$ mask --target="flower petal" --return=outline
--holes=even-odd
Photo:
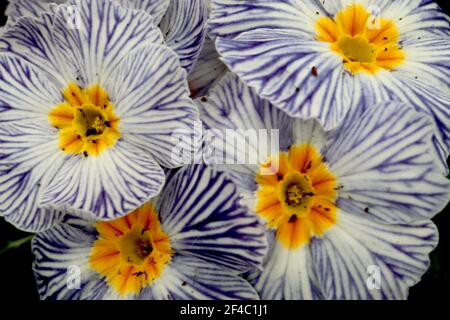
[[[0,53],[0,124],[7,123],[27,122],[35,120],[44,121],[48,120],[48,113],[53,107],[61,102],[63,98],[61,92],[53,84],[48,77],[28,62],[6,53]],[[51,130],[49,122],[48,130]]]
[[[154,19],[155,25],[159,24],[167,10],[170,4],[170,0],[113,0],[115,1],[123,6],[128,8],[135,9],[143,10],[150,14]]]
[[[51,3],[62,3],[67,0],[8,0],[8,5],[5,14],[8,18],[7,25],[17,22],[21,17],[27,17],[38,18],[43,12],[49,11]]]
[[[220,61],[219,56],[215,48],[214,42],[208,37],[205,38],[204,44],[197,61],[188,77],[190,91],[192,97],[196,98],[207,94],[210,89],[214,87],[221,78],[227,74],[227,67]]]
[[[311,251],[307,245],[295,250],[290,250],[274,239],[262,272],[258,271],[250,275],[251,282],[263,300],[305,300],[320,299],[322,296],[318,283],[311,257]]]
[[[257,217],[249,212],[248,208],[242,205],[234,184],[223,175],[204,165],[196,165],[182,168],[167,182],[166,186],[157,203],[157,210],[160,214],[163,228],[170,237],[173,249],[177,252],[183,251],[214,263],[225,268],[240,271],[246,271],[261,264],[266,250],[266,244],[263,229]]]
[[[311,120],[295,119],[293,125],[292,134],[293,132],[293,144],[303,144],[307,143],[315,146],[318,150],[322,150],[322,149],[326,144],[326,137],[327,139],[326,133],[323,128],[318,122],[319,121]]]
[[[132,52],[115,68],[109,70],[108,80],[105,84],[106,91],[111,92],[111,100],[114,101],[118,117],[120,117],[120,128],[127,140],[140,148],[148,150],[158,162],[166,167],[176,167],[185,163],[175,153],[176,148],[180,147],[180,141],[189,140],[190,143],[196,125],[200,126],[197,107],[189,97],[189,93],[186,81],[186,72],[181,68],[176,55],[168,48],[160,45],[148,44]],[[191,144],[179,150],[184,154],[191,152]]]
[[[408,58],[403,64],[398,67],[398,72],[393,73],[400,79],[407,76],[411,77],[415,76],[423,82],[430,84],[432,84],[448,94],[448,89],[450,85],[449,77],[450,79],[450,37],[423,37],[409,39],[402,43],[404,51]]]
[[[437,5],[435,1],[423,0],[407,0],[391,1],[383,0],[388,4],[380,11],[383,17],[394,20],[399,29],[401,35],[404,35],[403,38],[410,38],[412,34],[432,34],[450,36],[450,20],[447,14]]]
[[[113,147],[105,151],[97,157],[91,156],[84,158],[80,156],[66,156],[63,166],[57,173],[56,177],[49,183],[41,202],[42,206],[51,208],[68,207],[72,209],[90,212],[95,215],[97,219],[108,220],[123,216],[158,194],[163,186],[165,179],[163,170],[146,151],[137,148],[127,142],[119,140]]]
[[[68,1],[66,0],[8,0],[9,4],[5,13],[8,17],[8,24],[14,23],[20,18],[25,16],[37,18],[44,12],[51,10],[51,3],[55,3],[62,4]],[[128,8],[143,10],[152,15],[156,25],[160,22],[168,7],[170,0],[113,0],[114,2]]]
[[[255,0],[251,1],[229,0],[211,0],[211,14],[209,23],[209,31],[212,36],[231,38],[235,37],[245,32],[257,29],[270,29],[276,31],[283,31],[292,33],[302,37],[308,37],[312,39],[315,33],[314,25],[312,17],[316,17],[316,12],[324,13],[324,8],[315,1],[277,0]]]
[[[239,276],[221,268],[213,263],[205,261],[196,257],[183,255],[179,254],[175,254],[171,262],[164,271],[160,279],[157,279],[153,285],[144,289],[140,295],[139,299],[156,299],[161,300],[165,299],[184,300],[239,300],[243,299],[248,300],[255,300],[259,299],[258,295],[251,285]]]
[[[40,199],[48,183],[56,173],[57,169],[61,166],[62,159],[58,153],[58,147],[52,134],[41,134],[48,125],[37,122],[32,123],[0,124],[0,131],[0,211],[0,215],[20,229],[32,232],[38,232],[49,228],[60,220],[61,216],[58,210],[40,208]]]
[[[432,140],[433,126],[430,118],[416,112],[413,108],[398,102],[392,102],[373,106],[362,115],[348,118],[341,129],[337,129],[330,134],[328,148],[324,154],[339,182],[340,186],[337,205],[342,209],[353,214],[360,214],[366,212],[387,222],[403,222],[432,217],[444,208],[448,201],[450,189],[450,182],[436,165],[438,157],[433,153]]]
[[[316,41],[302,40],[289,34],[277,33],[270,30],[249,31],[235,39],[227,39],[219,38],[216,43],[217,49],[226,65],[234,72],[248,85],[254,88],[259,95],[269,100],[276,106],[293,117],[310,118],[317,118],[326,130],[334,128],[338,125],[350,108],[355,95],[354,84],[354,79],[351,73],[344,71],[341,58],[329,50],[328,44]]]
[[[166,14],[161,22],[160,26],[161,30],[165,36],[166,44],[178,54],[182,67],[188,72],[191,70],[199,55],[203,44],[206,32],[207,8],[204,0],[179,0],[171,2]]]
[[[442,147],[444,153],[441,157],[443,172],[448,170],[446,162],[448,154],[450,153],[450,110],[448,107],[450,104],[450,94],[446,93],[446,90],[442,90],[430,79],[425,76],[422,80],[422,73],[418,76],[413,76],[413,74],[399,73],[384,73],[376,77],[360,77],[360,85],[367,89],[362,92],[362,99],[357,107],[364,110],[376,104],[391,100],[403,101],[413,106],[417,111],[431,116],[434,120],[436,129],[434,134],[439,143]],[[361,112],[356,109],[354,112]]]
[[[43,74],[28,63],[15,57],[2,53],[0,57],[0,187],[1,200],[0,214],[17,227],[29,231],[39,231],[49,228],[60,220],[60,212],[39,208],[40,198],[47,183],[51,180],[62,160],[58,153],[57,139],[55,135],[55,129],[50,126],[47,113],[49,109],[61,99],[61,95]]]
[[[317,269],[318,280],[327,299],[407,299],[408,289],[419,281],[429,264],[429,254],[437,244],[438,233],[436,228],[431,221],[416,221],[407,225],[395,224],[384,224],[373,218],[340,212],[338,224],[320,239],[315,239],[311,245],[312,258]],[[380,282],[379,288],[370,286],[377,276],[374,272],[379,271]]]

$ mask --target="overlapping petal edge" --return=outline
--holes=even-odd
[[[153,17],[154,24],[158,26],[162,31],[167,45],[178,54],[182,67],[189,72],[196,60],[200,52],[206,32],[206,28],[207,12],[205,0],[186,1],[154,0],[112,0],[117,4],[127,8],[146,12]],[[52,10],[54,3],[60,4],[69,3],[69,0],[58,0],[54,1],[46,0],[9,0],[10,3],[6,12],[8,19],[8,25],[12,24],[22,17],[32,17],[37,18],[44,13]]]
[[[191,93],[191,97],[198,98],[207,94],[209,90],[213,88],[228,71],[227,67],[222,63],[216,50],[214,42],[208,37],[206,37],[197,61],[194,67],[188,77],[189,86]]]
[[[179,56],[182,67],[189,73],[195,64],[200,54],[206,35],[206,25],[208,14],[205,0],[190,1],[171,1],[167,12],[159,26],[165,38],[167,45],[175,51]]]

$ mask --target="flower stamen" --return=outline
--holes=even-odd
[[[52,125],[60,130],[59,135],[60,139],[59,144],[62,151],[71,154],[93,155],[97,156],[106,149],[113,146],[120,137],[119,124],[119,119],[114,113],[114,108],[105,91],[98,85],[91,86],[83,90],[72,82],[63,93],[66,101],[53,108],[49,114],[49,119]]]
[[[99,235],[92,248],[90,259],[90,267],[104,276],[109,284],[123,296],[130,293],[137,293],[143,288],[149,285],[160,276],[164,268],[170,261],[173,254],[169,237],[163,230],[160,224],[157,212],[151,204],[146,204],[123,218],[108,222],[99,222],[95,225]]]
[[[270,163],[274,164],[278,171],[272,175],[257,175],[256,180],[259,186],[257,193],[256,212],[267,221],[267,227],[276,230],[277,239],[287,248],[294,249],[309,242],[312,237],[320,237],[336,223],[337,209],[334,203],[336,196],[336,179],[323,161],[323,158],[314,146],[308,144],[292,146],[288,152],[284,152],[270,159]],[[263,164],[260,169],[268,169]]]

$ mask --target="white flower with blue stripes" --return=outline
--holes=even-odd
[[[240,192],[251,210],[265,222],[269,244],[269,253],[265,260],[264,270],[250,273],[249,278],[263,299],[399,299],[407,297],[409,287],[418,282],[429,265],[428,255],[436,245],[438,233],[430,218],[442,210],[450,199],[450,182],[437,167],[437,156],[432,151],[433,122],[431,118],[400,102],[387,102],[368,108],[365,112],[352,114],[336,129],[326,132],[317,120],[292,118],[260,97],[254,90],[241,82],[236,75],[229,73],[205,99],[198,101],[205,127],[215,134],[204,143],[209,146],[209,154],[216,155],[217,167],[225,171],[240,188]],[[250,130],[279,130],[279,149],[267,154],[268,148],[260,144],[264,141],[251,138]],[[381,287],[375,290],[368,284],[369,272],[374,265],[380,270]],[[244,164],[222,165],[223,154],[228,159],[235,159],[237,149],[240,159],[255,159]],[[235,139],[221,140],[218,132],[235,131]],[[250,141],[244,145],[236,145],[236,141]]]
[[[450,151],[450,95],[449,90],[450,68],[450,35],[449,18],[432,0],[344,0],[322,1],[292,0],[212,0],[212,11],[208,29],[216,41],[216,47],[226,65],[243,79],[246,84],[254,88],[259,95],[269,100],[276,106],[295,117],[318,119],[326,130],[335,128],[352,108],[363,105],[367,107],[388,100],[399,100],[413,105],[417,110],[433,117],[437,128],[435,143],[444,164]]]
[[[37,234],[33,241],[33,251],[35,255],[34,270],[41,299],[259,299],[255,289],[238,275],[254,268],[260,268],[267,248],[264,232],[257,217],[249,212],[242,204],[235,185],[223,174],[203,165],[194,165],[182,168],[177,172],[169,171],[166,185],[159,196],[123,218],[107,222],[90,221],[67,215],[62,223],[47,231]],[[79,289],[74,289],[67,285],[70,269],[77,268],[79,277]]]
[[[171,136],[174,131],[190,133],[198,119],[198,110],[190,98],[185,73],[191,63],[187,50],[183,59],[167,46],[162,33],[155,25],[155,19],[143,10],[128,9],[108,0],[72,0],[60,5],[49,5],[48,11],[36,17],[25,16],[14,20],[2,31],[0,46],[0,215],[21,229],[36,231],[47,229],[60,220],[59,210],[63,208],[100,219],[112,219],[125,215],[159,193],[166,179],[161,166],[171,168],[181,166],[180,160],[173,157],[172,152],[177,143]],[[79,25],[71,21],[73,12],[78,13]]]

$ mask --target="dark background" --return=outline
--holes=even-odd
[[[448,299],[450,296],[450,265],[449,261],[450,251],[450,212],[443,212],[432,219],[438,227],[440,234],[440,239],[439,244],[435,251],[431,253],[431,266],[420,282],[410,290],[409,300],[435,300]],[[17,248],[9,250],[0,255],[0,298],[34,300],[38,299],[35,283],[31,267],[33,259],[29,242]],[[8,242],[20,239],[30,235],[20,231],[0,218],[0,250],[6,246]],[[437,1],[448,14],[449,10],[445,7],[449,0]],[[0,12],[4,12],[6,1],[2,0],[0,6]],[[3,14],[0,14],[0,25],[3,25],[5,21]],[[449,211],[449,207],[444,211]]]

